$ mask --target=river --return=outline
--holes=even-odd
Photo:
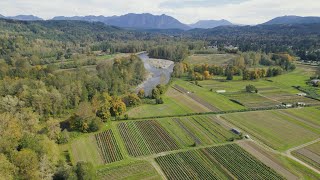
[[[137,91],[140,89],[144,89],[145,93],[146,97],[147,96],[151,95],[152,89],[159,84],[166,84],[170,81],[171,75],[173,71],[174,63],[173,61],[163,60],[158,60],[150,59],[147,53],[143,53],[138,55],[140,57],[144,64],[145,69],[148,71],[149,75],[147,79],[141,84],[138,86]],[[163,68],[155,67],[159,65],[159,61]]]

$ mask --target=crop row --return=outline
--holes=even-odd
[[[121,136],[125,143],[126,148],[130,156],[139,156],[157,153],[174,150],[178,149],[179,147],[176,141],[171,137],[167,131],[163,129],[161,125],[156,121],[149,120],[149,121],[126,122],[118,124],[118,128]]]
[[[261,162],[237,145],[232,143],[231,145],[227,145],[208,148],[202,150],[202,152],[206,153],[208,158],[216,161],[222,165],[238,179],[285,179],[278,174],[272,169]]]
[[[123,157],[118,146],[114,136],[111,129],[106,131],[95,135],[95,136],[99,149],[100,156],[101,156],[104,161],[104,163],[111,163],[117,161],[119,161],[123,159]]]
[[[284,179],[281,175],[277,174],[274,170],[264,164],[248,153],[236,144],[230,144],[226,145],[202,149],[184,152],[157,157],[155,160],[159,165],[168,179],[250,179],[254,180],[261,179]]]
[[[214,168],[213,165],[206,161],[202,155],[197,151],[190,151],[186,152],[182,152],[175,154],[170,154],[165,156],[161,156],[155,159],[156,161],[160,166],[167,177],[167,178],[171,180],[188,179],[220,179],[223,174],[219,174],[219,171]]]

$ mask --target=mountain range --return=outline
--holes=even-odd
[[[125,15],[119,16],[108,16],[110,17],[102,16],[74,16],[72,17],[58,16],[49,20],[74,20],[92,22],[101,22],[107,25],[133,29],[177,29],[186,30],[198,28],[201,29],[209,29],[214,28],[220,26],[233,26],[237,25],[223,19],[221,20],[201,20],[193,24],[189,24],[189,25],[181,23],[180,21],[170,16],[164,15],[153,15],[148,13],[138,14],[130,13]],[[286,24],[303,24],[320,23],[320,17],[312,17],[290,16],[283,16],[281,17],[277,17],[273,19],[262,24],[263,25]],[[27,15],[9,16],[7,17],[0,15],[0,18],[4,18],[9,19],[27,21],[39,21],[44,19],[31,15]]]
[[[192,28],[196,28],[207,29],[214,28],[220,26],[226,26],[235,25],[230,22],[226,20],[222,19],[223,20],[201,20],[193,24],[188,25]]]
[[[277,17],[267,22],[263,23],[263,25],[283,24],[305,24],[320,23],[320,17],[316,17],[308,16],[310,17],[293,16],[280,16],[282,17]]]

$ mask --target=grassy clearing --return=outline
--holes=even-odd
[[[277,150],[283,151],[288,149],[311,141],[316,139],[320,137],[319,130],[309,126],[305,125],[293,118],[276,111],[259,111],[255,112],[237,113],[220,116],[222,117],[231,123],[252,135],[269,146]]]
[[[275,107],[275,106],[280,104],[280,103],[259,95],[260,94],[252,93],[240,92],[238,93],[226,93],[225,96],[236,102],[238,102],[248,108],[256,108],[271,107]]]
[[[183,62],[190,64],[197,65],[195,64],[200,64],[217,65],[222,65],[226,64],[231,60],[237,57],[239,55],[229,54],[195,54],[190,56]]]
[[[75,164],[81,161],[90,162],[96,166],[104,164],[104,162],[102,158],[100,157],[98,149],[99,149],[96,141],[94,136],[92,135],[84,137],[83,137],[74,141],[73,142],[71,145],[71,151],[72,163]]]
[[[150,163],[143,161],[134,161],[136,162],[132,162],[120,165],[109,167],[105,167],[98,170],[98,177],[101,179],[108,179],[117,180],[124,179],[141,180],[139,179],[145,180],[143,179],[150,180],[156,180],[161,179],[161,177]]]
[[[176,84],[191,92],[203,100],[204,100],[213,106],[221,110],[235,110],[244,109],[244,107],[238,104],[234,103],[224,96],[215,92],[212,92],[205,88],[202,88],[189,82],[181,80],[182,79],[178,79],[172,84]]]
[[[138,117],[150,117],[168,115],[180,115],[194,112],[194,111],[182,103],[183,102],[175,101],[174,99],[164,96],[166,97],[163,97],[164,104],[155,105],[149,104],[145,104],[138,107],[132,109],[127,112],[128,116],[137,118]]]

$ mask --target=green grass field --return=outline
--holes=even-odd
[[[309,108],[293,109],[289,109],[284,111],[285,113],[289,113],[290,115],[294,116],[298,119],[300,119],[314,125],[315,126],[319,126],[320,128],[320,107],[307,107]]]
[[[205,101],[209,103],[213,106],[217,108],[222,111],[230,110],[234,110],[245,109],[244,107],[231,101],[223,95],[218,93],[209,91],[209,89],[203,88],[189,82],[181,80],[182,79],[176,79],[173,84],[176,84],[193,93],[200,98]]]
[[[293,147],[306,143],[316,139],[320,137],[319,129],[309,126],[298,121],[291,117],[276,111],[257,111],[255,112],[237,113],[225,115],[220,116],[228,121],[238,127],[247,132],[269,146],[277,150],[282,151],[286,150]]]
[[[159,175],[154,167],[149,163],[145,161],[134,161],[136,162],[132,162],[115,166],[107,167],[100,168],[98,171],[98,177],[101,179],[119,180],[123,179],[142,180],[157,180],[161,179],[160,175]]]
[[[215,65],[219,65],[226,64],[231,60],[237,57],[237,55],[231,54],[197,54],[189,56],[185,61],[184,59],[185,64],[186,63],[191,64],[202,64]]]
[[[72,157],[71,155],[72,163],[75,164],[81,161],[90,162],[96,166],[104,164],[104,162],[100,155],[99,154],[99,149],[96,141],[94,135],[91,135],[89,136],[82,137],[72,142],[70,150],[71,150]]]

